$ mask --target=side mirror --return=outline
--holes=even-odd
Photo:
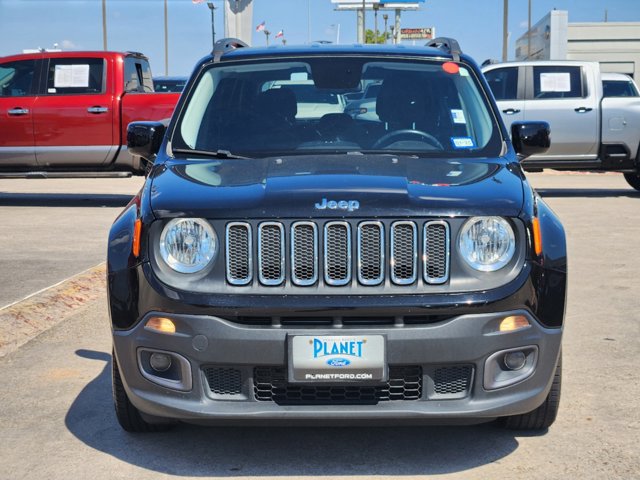
[[[514,122],[511,126],[511,135],[514,148],[516,152],[521,159],[537,154],[541,154],[547,151],[550,146],[550,125],[546,122]]]
[[[127,128],[127,146],[130,154],[141,157],[147,161],[152,163],[161,146],[166,128],[164,124],[160,122],[142,121],[137,121],[129,124]]]

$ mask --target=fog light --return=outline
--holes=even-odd
[[[520,370],[525,366],[526,362],[526,356],[524,352],[520,351],[513,351],[505,354],[504,359],[504,364],[506,368],[513,371]]]
[[[523,381],[532,375],[536,371],[538,360],[538,347],[535,345],[528,345],[495,352],[489,356],[485,362],[483,385],[486,390],[493,390],[506,387]]]
[[[171,356],[166,354],[158,353],[152,353],[149,359],[149,363],[154,370],[158,372],[165,372],[171,367],[172,363]]]

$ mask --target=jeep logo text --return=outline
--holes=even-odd
[[[336,210],[334,209],[346,210],[350,212],[354,211],[359,209],[359,202],[356,200],[342,200],[338,201],[330,200],[323,198],[321,202],[315,204],[315,208],[319,210],[329,209]]]

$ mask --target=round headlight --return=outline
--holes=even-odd
[[[459,240],[459,247],[462,258],[473,268],[480,271],[489,272],[498,270],[506,265],[513,257],[515,250],[515,237],[512,227],[503,217],[471,217],[464,225],[461,230]]]
[[[162,232],[160,239],[160,252],[163,259],[171,268],[181,273],[195,273],[205,268],[217,254],[218,246],[218,240],[214,230],[207,221],[200,219],[188,218],[186,219],[174,219],[167,223]]]

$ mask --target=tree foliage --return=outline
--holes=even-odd
[[[391,38],[389,31],[387,33],[378,31],[377,39],[373,30],[367,29],[365,33],[365,44],[371,44],[376,43],[381,44],[385,43],[385,36],[387,40]]]

